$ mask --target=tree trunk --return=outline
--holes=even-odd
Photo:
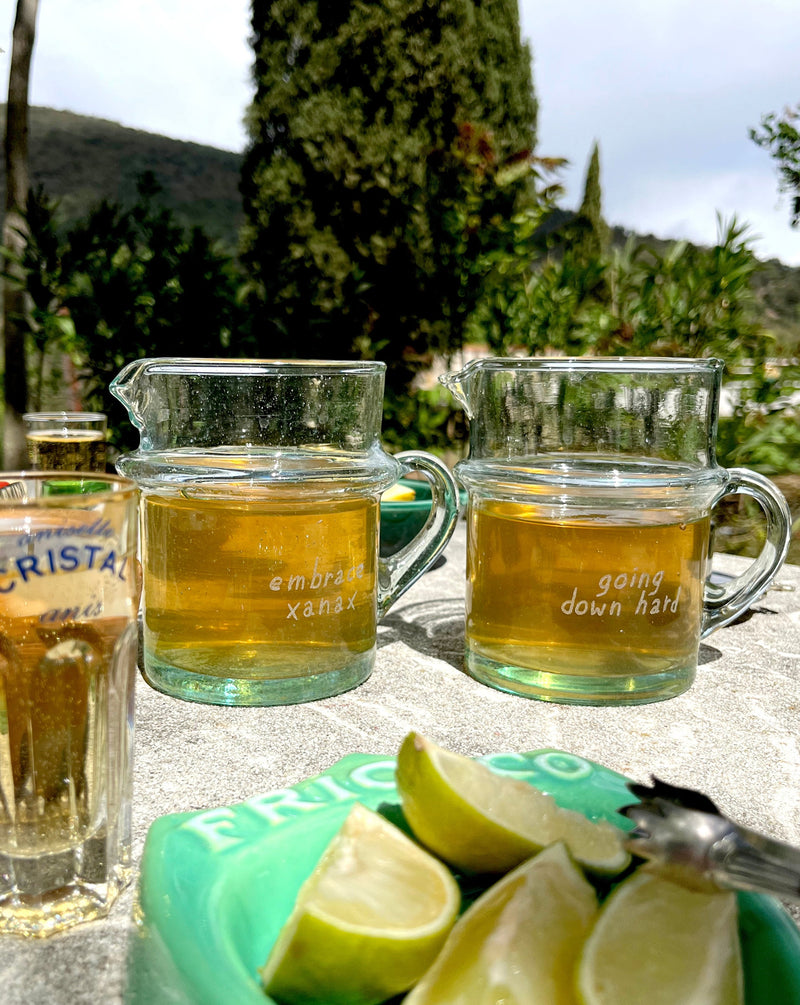
[[[21,271],[17,263],[24,250],[26,238],[25,212],[29,189],[28,148],[28,91],[38,0],[18,0],[14,25],[8,90],[5,147],[6,161],[6,203],[2,243],[9,253],[8,270],[13,275]],[[26,309],[25,291],[16,281],[5,279],[3,293],[3,310],[5,353],[5,390],[4,467],[8,469],[26,466],[25,438],[22,417],[27,405],[27,382],[24,326],[21,321]]]

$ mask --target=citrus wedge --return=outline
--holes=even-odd
[[[562,842],[541,852],[489,888],[458,920],[435,963],[404,1001],[404,1005],[540,1005],[575,1005],[574,969],[584,941],[598,910],[595,891],[572,861]]]
[[[397,757],[396,782],[405,816],[416,837],[435,854],[464,873],[505,873],[553,842],[564,841],[572,857],[584,868],[601,875],[616,875],[628,865],[629,857],[622,844],[622,832],[606,822],[594,823],[578,812],[559,808],[553,798],[524,781],[499,775],[473,759],[445,750],[416,733],[410,733],[403,742]]]
[[[411,501],[415,500],[416,496],[416,492],[413,487],[399,484],[395,484],[383,492],[381,496],[381,501],[386,502]]]
[[[372,1005],[410,988],[431,964],[455,921],[460,905],[460,890],[446,867],[378,814],[356,803],[339,832],[328,846],[313,873],[301,888],[294,908],[260,974],[266,992],[280,1001],[334,1005]]]
[[[584,1005],[697,1005],[743,1005],[743,984],[735,894],[726,892],[704,892],[688,889],[643,868],[621,883],[605,903],[582,952],[578,972],[579,1001]]]

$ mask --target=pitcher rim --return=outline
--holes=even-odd
[[[227,357],[146,357],[130,361],[121,371],[120,375],[127,370],[147,368],[151,373],[167,372],[186,375],[197,373],[243,375],[254,370],[269,373],[276,370],[302,372],[317,370],[341,373],[378,373],[386,370],[386,362],[376,360],[340,360]]]
[[[488,356],[471,360],[459,371],[455,371],[456,375],[480,368],[503,369],[543,369],[567,372],[574,369],[591,369],[618,373],[633,372],[648,370],[652,372],[665,371],[687,372],[696,371],[720,372],[725,366],[724,360],[716,357],[663,357],[623,356],[537,357],[496,357]]]

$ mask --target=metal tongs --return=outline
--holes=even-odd
[[[689,886],[702,889],[747,890],[770,894],[786,900],[800,901],[800,849],[767,837],[733,823],[721,813],[711,799],[701,793],[662,782],[653,776],[651,786],[631,782],[626,786],[641,802],[620,808],[619,812],[635,823],[635,828],[626,835],[626,848],[634,855],[651,860],[666,874]]]
[[[21,481],[10,482],[6,481],[0,481],[0,498],[7,498],[21,500],[27,499],[27,494],[24,483]]]

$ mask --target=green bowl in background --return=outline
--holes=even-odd
[[[61,479],[43,483],[43,496],[86,494],[107,491],[114,486],[107,481],[102,481],[95,479],[88,478],[84,479]]]

